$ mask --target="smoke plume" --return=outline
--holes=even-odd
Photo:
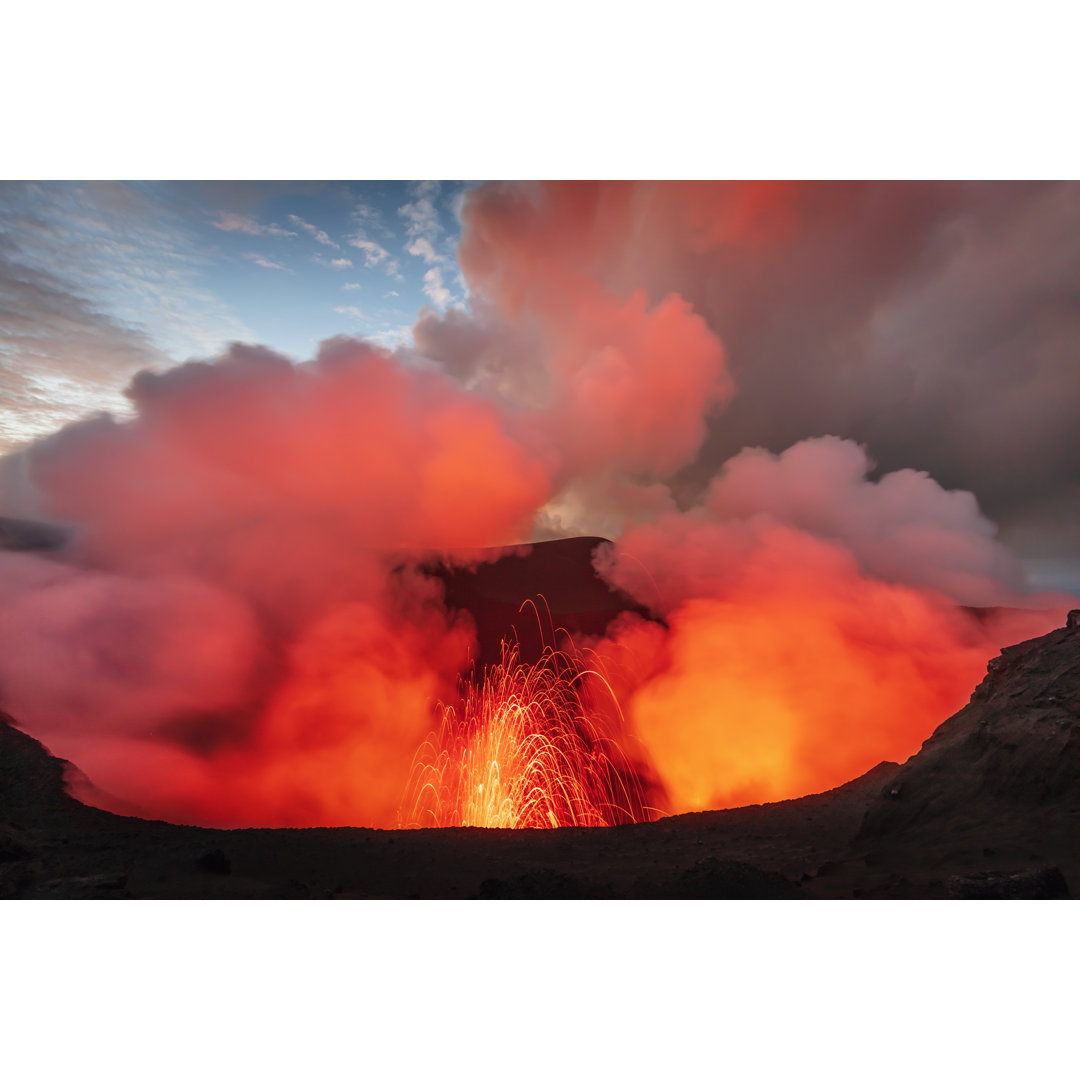
[[[153,816],[210,825],[393,825],[415,751],[432,727],[436,701],[451,701],[476,645],[468,616],[447,610],[439,583],[422,570],[435,552],[465,564],[489,550],[548,536],[601,532],[615,542],[597,555],[597,570],[659,617],[624,616],[594,648],[609,666],[635,757],[656,772],[667,808],[677,811],[799,795],[845,781],[884,758],[905,758],[965,698],[996,648],[1059,622],[1061,599],[1031,596],[1021,567],[969,491],[945,489],[924,470],[925,453],[899,465],[898,419],[889,418],[880,440],[848,422],[860,409],[837,390],[840,370],[862,341],[875,386],[896,387],[880,339],[897,343],[902,305],[928,305],[911,273],[921,258],[933,277],[956,272],[953,248],[915,254],[897,225],[894,253],[831,312],[815,307],[813,260],[831,223],[843,238],[834,257],[862,282],[842,207],[797,186],[487,185],[466,199],[460,261],[470,292],[469,309],[420,313],[414,347],[391,352],[351,338],[327,340],[312,361],[296,364],[264,347],[236,344],[219,358],[136,375],[127,392],[135,415],[73,423],[3,463],[0,510],[70,526],[73,539],[56,554],[0,553],[0,704],[110,795]],[[836,393],[835,424],[776,444],[801,395]],[[1050,213],[1051,192],[997,205],[1006,240],[1020,217]],[[797,281],[792,309],[770,293],[767,278],[794,250]],[[762,434],[718,458],[751,407],[764,410]],[[805,358],[836,330],[835,352],[811,388]],[[910,212],[943,221],[951,197],[929,188]],[[844,335],[885,294],[876,341]],[[780,378],[779,343],[785,342],[794,377],[765,402],[763,383]],[[759,372],[749,370],[745,341],[773,334]],[[747,280],[724,297],[737,255]],[[728,345],[723,327],[736,299],[743,304]],[[804,218],[807,201],[829,203],[810,227]],[[967,607],[1027,609],[974,616]],[[1047,345],[1045,378],[1061,370]],[[802,342],[792,327],[806,315]]]

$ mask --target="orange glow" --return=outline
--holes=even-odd
[[[443,705],[440,728],[417,752],[400,819],[404,827],[558,828],[568,826],[606,826],[648,819],[642,786],[616,741],[608,735],[594,698],[605,684],[599,672],[584,670],[579,656],[548,648],[537,665],[521,663],[517,647],[504,644],[501,663],[488,671],[482,684],[465,687],[461,711]]]
[[[797,570],[768,585],[758,582],[753,590],[734,589],[723,599],[690,598],[667,616],[668,629],[639,619],[627,619],[612,642],[597,647],[619,659],[628,687],[620,690],[631,731],[646,749],[674,813],[725,808],[783,800],[828,790],[864,773],[882,760],[905,762],[942,722],[966,703],[997,647],[1048,631],[1061,621],[1053,612],[1007,613],[986,625],[930,593],[838,573],[818,579]]]
[[[217,359],[140,372],[127,390],[134,416],[89,418],[35,444],[11,464],[12,490],[29,515],[74,526],[70,547],[54,553],[0,552],[0,707],[92,779],[106,808],[204,826],[554,826],[618,824],[655,815],[796,797],[849,781],[883,759],[903,760],[967,699],[997,649],[1060,625],[1064,602],[1049,612],[988,614],[1029,602],[1022,568],[968,492],[948,490],[915,468],[875,476],[872,450],[839,436],[877,414],[910,374],[885,363],[927,301],[917,289],[878,326],[877,287],[907,280],[890,250],[830,242],[853,188],[727,182],[490,184],[467,192],[459,256],[471,303],[422,312],[410,345],[394,351],[347,337],[328,339],[309,362],[235,342]],[[479,565],[504,545],[573,533],[610,536],[594,567],[656,620],[623,616],[589,652],[550,650],[534,666],[509,647],[499,664],[456,694],[470,656],[495,644],[532,576],[508,574],[491,596],[464,588],[455,602],[424,569],[439,555],[455,566]],[[826,285],[847,275],[867,313],[868,357],[842,386],[828,366],[851,342],[824,333],[850,304]],[[621,600],[592,605],[553,569],[549,594],[598,634]],[[772,444],[802,426],[816,434],[780,451],[751,446],[721,464],[720,448],[739,434]],[[873,223],[890,205],[858,193],[856,208]],[[887,456],[897,456],[895,416],[883,430]],[[942,445],[983,429],[967,418]],[[742,386],[737,389],[721,334],[727,334]],[[791,313],[767,303],[794,288]],[[715,417],[739,391],[732,423]],[[973,444],[1004,465],[992,438]],[[887,229],[903,249],[903,214]],[[774,273],[784,288],[758,291]]]

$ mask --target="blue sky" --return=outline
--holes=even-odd
[[[465,185],[426,183],[363,183],[284,186],[269,184],[248,196],[240,190],[234,199],[225,184],[207,192],[204,213],[193,215],[193,227],[213,260],[206,273],[207,284],[252,330],[255,337],[299,358],[309,356],[319,340],[340,332],[356,333],[391,346],[407,339],[418,310],[425,304],[443,308],[464,300],[464,287],[455,260],[459,226],[455,211]]]
[[[0,452],[83,414],[101,409],[124,412],[123,388],[135,370],[212,356],[233,340],[258,342],[301,360],[311,357],[321,339],[351,333],[391,347],[408,341],[418,312],[426,305],[441,309],[465,303],[465,287],[456,260],[464,182],[237,182],[0,183],[0,324],[4,343],[0,360]]]

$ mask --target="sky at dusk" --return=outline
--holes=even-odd
[[[592,220],[533,215],[539,234],[506,244],[497,257],[515,259],[537,244],[535,280],[544,281],[543,259],[566,258],[615,296],[682,297],[721,342],[734,386],[730,402],[710,414],[700,450],[681,463],[671,484],[677,498],[690,498],[723,462],[746,446],[780,452],[802,438],[829,435],[856,440],[882,470],[924,469],[946,487],[969,490],[1022,556],[1037,584],[1080,590],[1077,415],[1080,408],[1075,286],[1080,268],[1077,185],[1028,183],[608,185]],[[543,392],[526,373],[545,364],[535,358],[537,317],[517,300],[507,307],[487,270],[473,274],[481,293],[473,296],[458,261],[463,209],[471,189],[479,193],[475,248],[498,227],[499,188],[458,181],[393,182],[2,182],[0,193],[0,450],[15,450],[71,421],[102,411],[131,415],[125,389],[135,373],[218,356],[234,341],[258,344],[297,361],[309,360],[324,340],[346,334],[390,350],[406,365],[433,362],[465,386],[518,401]],[[609,533],[625,519],[599,513],[581,516],[580,526]],[[529,185],[508,185],[527,204]],[[529,267],[514,268],[530,289]],[[602,221],[604,202],[621,205]],[[544,248],[543,230],[561,254]]]
[[[244,183],[4,183],[0,185],[0,387],[0,450],[8,449],[89,411],[127,409],[122,391],[133,371],[215,355],[230,341],[264,342],[300,360],[312,356],[321,339],[351,333],[390,347],[408,340],[418,311],[426,304],[441,310],[464,301],[464,286],[455,258],[464,183]]]

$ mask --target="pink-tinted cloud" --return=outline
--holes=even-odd
[[[969,341],[919,289],[917,268],[939,277],[958,300],[974,272],[964,244],[944,227],[955,198],[934,188],[902,200],[889,189],[848,188],[873,234],[893,245],[879,253],[842,228],[834,250],[823,223],[844,221],[842,196],[796,185],[494,184],[470,191],[462,210],[461,262],[470,306],[421,314],[413,349],[394,353],[348,338],[324,341],[315,360],[298,365],[262,347],[235,345],[216,360],[136,376],[129,390],[133,419],[91,419],[32,446],[7,475],[21,512],[71,524],[76,538],[56,559],[0,554],[0,701],[113,793],[176,819],[221,824],[392,824],[412,753],[470,656],[470,623],[444,609],[439,588],[416,568],[420,552],[505,545],[602,521],[615,540],[599,569],[664,619],[627,618],[596,644],[645,759],[677,811],[801,794],[844,781],[885,757],[906,757],[969,692],[996,647],[1059,622],[1059,602],[1042,597],[1043,611],[973,615],[964,605],[1030,604],[1019,567],[972,496],[902,464],[875,475],[876,441],[843,438],[872,415],[893,455],[900,421],[873,408],[888,399],[926,434],[960,383],[973,392],[973,412],[935,442],[939,450],[959,431],[983,431],[999,400],[967,371],[946,375],[913,366],[907,338],[922,311],[949,341]],[[1023,251],[1017,223],[1049,224],[1048,193],[998,205],[1000,236],[978,235],[979,252]],[[1052,349],[1033,380],[1018,375],[1013,386],[1026,416],[1044,396],[1072,385]],[[402,213],[411,243],[432,242],[433,187],[418,186]],[[1008,432],[992,453],[1041,461],[1042,435]],[[360,233],[350,241],[373,266],[390,269],[390,255]],[[804,430],[815,393],[832,425]],[[791,310],[774,301],[775,275],[791,290]],[[1002,354],[978,370],[1000,376],[1010,369]],[[1023,268],[1034,292],[1041,273]],[[791,423],[798,437],[776,442]]]
[[[341,247],[336,242],[332,240],[326,232],[296,215],[290,213],[289,218],[290,223],[306,232],[318,243],[322,245],[337,248]]]
[[[217,229],[228,232],[238,232],[248,235],[256,236],[295,237],[297,233],[287,230],[276,224],[263,224],[246,215],[222,210],[211,224]]]

